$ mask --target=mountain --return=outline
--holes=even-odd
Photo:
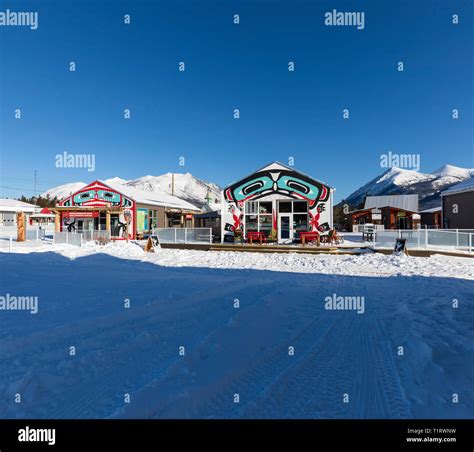
[[[174,173],[174,195],[195,205],[201,207],[205,202],[206,196],[210,193],[212,199],[211,208],[220,203],[220,188],[218,185],[201,180],[189,173]],[[173,173],[167,173],[160,176],[152,176],[148,175],[140,178],[129,181],[125,184],[146,191],[172,194],[172,185]]]
[[[450,187],[474,176],[474,169],[470,169],[462,168],[451,165],[446,165],[431,173],[422,173],[412,170],[401,169],[396,167],[392,167],[363,186],[361,187],[344,199],[343,203],[348,204],[353,208],[358,208],[364,201],[366,196],[386,195],[395,194],[419,194],[419,209],[423,210],[441,205],[440,197],[440,193]]]
[[[62,199],[68,196],[74,192],[83,188],[86,184],[82,182],[72,182],[74,183],[69,183],[52,188],[48,190],[40,195],[42,197],[48,197],[52,199],[56,197],[59,199]]]
[[[201,208],[206,202],[205,198],[209,193],[211,200],[210,204],[213,209],[218,209],[220,201],[220,187],[216,184],[207,182],[197,178],[189,173],[174,173],[174,195],[195,205]],[[127,180],[117,177],[103,180],[107,185],[107,182],[129,186],[146,191],[161,193],[172,194],[172,185],[173,173],[167,173],[160,176],[153,176],[149,175],[131,180]],[[72,193],[84,187],[86,184],[82,182],[75,182],[62,185],[52,188],[41,194],[42,198],[48,196],[53,199],[56,196],[59,200],[66,197]]]

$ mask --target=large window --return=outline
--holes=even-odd
[[[264,232],[268,236],[272,229],[272,201],[248,201],[245,206],[245,232],[256,231]]]

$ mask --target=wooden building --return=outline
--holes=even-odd
[[[445,191],[441,193],[442,205],[442,222],[443,228],[450,229],[474,229],[474,177],[473,177],[453,186]]]
[[[144,191],[117,183],[106,183],[96,180],[61,201],[58,206],[50,209],[55,213],[55,230],[60,231],[109,231],[112,239],[132,239],[139,238],[155,228],[194,227],[194,215],[200,211],[197,207],[179,198],[170,195]]]
[[[350,212],[353,227],[353,231],[358,231],[358,225],[371,224],[383,226],[384,229],[416,229],[420,223],[420,216],[418,212],[418,194],[412,195],[396,195],[374,196],[367,196],[365,202],[364,208],[362,209]]]

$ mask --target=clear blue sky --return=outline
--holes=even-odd
[[[22,27],[0,27],[0,111],[1,181],[0,196],[32,195],[34,170],[38,171],[38,192],[59,184],[120,176],[126,179],[169,172],[190,172],[200,178],[225,185],[276,159],[286,164],[289,156],[295,157],[295,167],[336,187],[338,200],[385,170],[380,167],[380,155],[387,152],[421,154],[421,171],[430,172],[447,163],[473,168],[473,2],[468,0],[352,1],[239,1],[235,0],[99,1],[0,1],[0,10],[39,11],[39,28],[35,31]],[[340,11],[365,11],[365,28],[324,26],[324,13],[334,8]],[[96,171],[55,168],[55,156],[63,152],[96,154]],[[131,108],[132,120],[122,118],[123,108]],[[22,108],[22,120],[14,119],[14,109]],[[342,119],[342,109],[350,108],[350,120]],[[459,108],[460,119],[451,119],[452,108]],[[233,120],[233,108],[240,108],[241,119]],[[131,14],[131,25],[123,24],[123,14]],[[178,72],[178,61],[186,62],[186,72]],[[233,25],[233,14],[240,14],[241,25]],[[288,72],[288,61],[295,61],[296,72]],[[405,72],[397,72],[397,61],[404,61]],[[460,24],[452,25],[451,16],[460,14]],[[184,168],[177,165],[180,155],[187,159]],[[76,72],[69,72],[69,61],[77,63]]]

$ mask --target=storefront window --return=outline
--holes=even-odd
[[[260,202],[259,205],[259,213],[262,214],[271,214],[272,212],[272,202]]]
[[[304,213],[308,212],[308,206],[306,201],[294,201],[293,204],[293,212]]]
[[[266,237],[270,234],[272,227],[272,216],[270,215],[262,215],[262,213],[259,217],[259,229],[260,231],[265,233]]]
[[[258,229],[258,216],[256,215],[246,215],[245,218],[245,222],[246,232],[251,231],[257,231]]]
[[[279,202],[278,209],[280,213],[291,213],[292,211],[292,202],[290,201],[286,201],[282,202]]]
[[[293,217],[293,228],[295,232],[307,231],[308,229],[308,218],[307,214],[294,214]]]

